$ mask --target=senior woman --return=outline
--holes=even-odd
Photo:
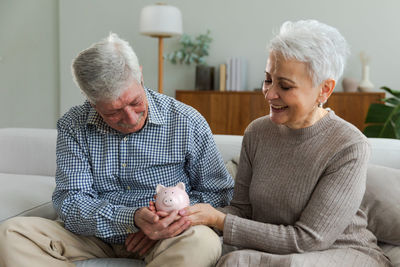
[[[286,22],[281,26],[280,33],[272,39],[265,71],[265,80],[263,84],[263,93],[270,108],[270,115],[254,120],[247,128],[244,135],[233,199],[230,206],[217,210],[206,204],[198,204],[181,211],[181,215],[189,216],[193,224],[205,224],[223,231],[224,243],[241,248],[224,256],[218,261],[221,266],[390,266],[390,262],[378,247],[376,238],[367,228],[367,217],[360,207],[366,184],[366,172],[370,149],[367,139],[357,128],[335,115],[333,111],[322,108],[343,72],[348,50],[347,42],[335,28],[313,20],[295,22]]]

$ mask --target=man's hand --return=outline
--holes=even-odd
[[[146,236],[152,240],[157,240],[169,238],[173,237],[179,234],[185,230],[190,227],[190,222],[187,217],[182,217],[178,215],[178,211],[173,211],[167,217],[162,218],[147,207],[144,207],[136,211],[135,216],[135,223],[142,231]]]
[[[141,257],[143,255],[156,244],[157,240],[152,240],[145,235],[142,231],[138,231],[140,232],[134,233],[129,235],[125,242],[126,250],[133,253],[138,252]]]

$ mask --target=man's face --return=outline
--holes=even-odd
[[[145,92],[143,86],[134,81],[127,89],[123,91],[121,95],[115,100],[111,100],[97,101],[96,105],[93,106],[106,123],[112,128],[122,133],[127,134],[137,132],[143,128],[148,115],[148,104]]]

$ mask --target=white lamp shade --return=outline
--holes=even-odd
[[[173,6],[165,5],[153,5],[144,7],[141,11],[140,18],[140,33],[145,35],[161,37],[166,37],[176,35],[181,35],[183,31],[182,28],[182,17],[181,13],[179,9]]]

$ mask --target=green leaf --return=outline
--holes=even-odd
[[[391,122],[387,124],[386,123],[378,137],[383,138],[391,138],[396,139],[396,135],[395,130]]]
[[[363,132],[367,137],[378,137],[383,127],[383,125],[370,125],[366,127],[365,128]]]
[[[366,123],[385,123],[387,119],[390,115],[394,108],[386,105],[377,103],[374,103],[370,105],[365,122]]]
[[[386,98],[381,101],[383,101],[388,104],[395,106],[399,105],[400,103],[400,99],[393,97],[389,97],[391,98]]]
[[[192,63],[201,64],[203,61],[205,64],[205,59],[202,58],[208,55],[208,52],[212,39],[209,35],[211,34],[209,29],[206,34],[201,34],[193,39],[187,34],[182,35],[179,41],[180,48],[175,51],[170,53],[167,58],[173,64],[178,62],[182,64],[183,63],[190,65]]]
[[[398,98],[400,98],[400,91],[396,90],[393,90],[385,86],[384,86],[380,88],[388,92],[394,96]]]
[[[400,139],[400,112],[398,112],[392,116],[391,121],[391,126],[392,126],[397,139]]]
[[[372,125],[368,125],[364,130],[365,135],[369,137],[392,138],[400,139],[400,91],[394,90],[384,86],[380,88],[394,96],[382,100],[386,104],[371,104],[369,109],[365,123],[375,123]]]

